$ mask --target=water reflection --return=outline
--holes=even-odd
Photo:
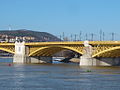
[[[55,63],[53,64],[14,64],[11,66],[6,65],[8,64],[0,64],[0,90],[119,90],[120,86],[120,67],[82,67],[76,64],[71,64],[59,63],[55,64]],[[87,70],[91,70],[91,72],[87,72]]]
[[[13,70],[12,74],[14,78],[12,79],[13,81],[13,85],[15,89],[23,90],[21,89],[25,88],[22,86],[24,85],[23,81],[26,77],[25,72],[24,74],[25,69],[23,65],[17,65],[19,64],[13,66],[14,68],[14,72]]]

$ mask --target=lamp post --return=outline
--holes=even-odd
[[[102,41],[102,29],[100,29],[100,34],[99,32],[100,36],[100,41]]]

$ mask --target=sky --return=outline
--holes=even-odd
[[[65,36],[70,36],[72,33],[73,35],[81,33],[82,32],[83,38],[87,32],[89,34],[92,33],[96,35],[94,36],[98,38],[97,35],[99,35],[100,30],[105,33],[107,40],[110,36],[113,31],[118,39],[120,35],[120,0],[0,0],[0,30],[8,30],[9,26],[13,29],[11,30],[21,29],[25,29],[43,32],[47,32],[53,34],[57,36],[62,35],[64,31]]]

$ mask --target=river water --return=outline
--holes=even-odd
[[[7,60],[10,61],[10,60],[6,58],[7,59],[1,59],[5,61],[5,63],[1,62],[0,67],[0,90],[120,90],[120,67],[81,67],[77,64],[67,63],[62,63],[44,64],[8,64],[11,62],[6,62]]]

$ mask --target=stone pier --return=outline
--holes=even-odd
[[[120,66],[120,57],[116,58],[93,58],[91,57],[81,56],[80,61],[80,66]]]
[[[24,38],[23,39],[21,42],[18,38],[16,38],[15,47],[15,52],[13,60],[13,63],[25,63],[27,61],[28,57],[26,54],[26,50]]]
[[[96,61],[95,63],[96,60],[93,60],[92,55],[92,47],[93,46],[89,45],[89,41],[84,41],[84,47],[85,45],[84,49],[84,53],[80,58],[80,64],[78,65],[83,66],[95,66],[96,65]]]
[[[29,49],[26,45],[25,47],[25,41],[24,37],[23,40],[18,40],[20,39],[16,38],[15,47],[15,52],[13,60],[13,63],[52,63],[52,57],[44,56],[45,57],[41,56],[31,57],[27,56],[29,55]]]
[[[88,44],[90,43],[87,41],[85,41],[84,44],[85,48],[84,46],[84,53],[80,58],[80,64],[78,65],[83,66],[120,66],[120,57],[112,58],[102,58],[104,57],[98,58],[93,58],[92,55],[92,46]]]

